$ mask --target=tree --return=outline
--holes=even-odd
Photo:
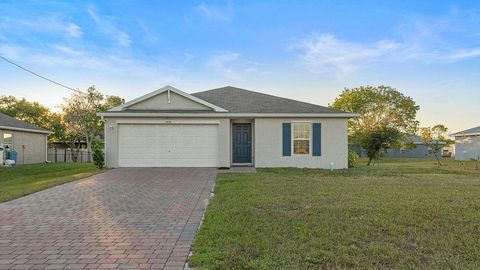
[[[94,85],[88,88],[86,93],[73,93],[70,98],[65,99],[65,103],[61,106],[63,114],[63,121],[65,125],[65,132],[64,136],[69,145],[72,150],[72,159],[76,160],[77,154],[79,150],[79,144],[84,139],[87,145],[87,150],[91,155],[92,149],[92,142],[95,137],[104,137],[103,130],[103,125],[100,118],[96,115],[98,112],[105,111],[122,103],[122,98],[115,96],[105,96],[97,90]],[[72,149],[76,149],[75,153]]]
[[[438,124],[432,127],[422,127],[420,130],[420,136],[423,142],[428,148],[432,150],[437,161],[440,166],[441,164],[439,157],[437,153],[444,147],[447,146],[453,142],[452,140],[446,138],[445,134],[448,132],[448,128],[440,124]]]
[[[403,94],[394,88],[382,85],[377,87],[369,86],[364,86],[350,89],[346,88],[334,102],[330,107],[341,110],[358,113],[359,117],[353,118],[348,121],[350,140],[365,149],[369,160],[367,165],[370,165],[373,160],[378,159],[381,150],[399,146],[407,142],[406,135],[415,133],[418,127],[418,121],[416,121],[416,114],[419,109],[413,99]]]
[[[59,114],[51,111],[50,109],[44,106],[37,102],[30,102],[23,98],[19,99],[13,96],[0,96],[0,112],[26,122],[53,132],[55,132],[48,137],[50,141],[58,140],[62,131],[61,124],[61,118]]]

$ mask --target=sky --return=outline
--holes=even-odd
[[[423,127],[443,123],[453,132],[480,125],[480,1],[474,1],[280,1],[150,1],[0,1],[0,55],[49,78],[82,91],[94,84],[103,94],[122,96],[127,101],[168,85],[192,93],[229,85],[327,106],[345,89],[367,85],[388,85],[413,98],[421,108],[417,117]],[[12,95],[43,103],[54,110],[72,92],[36,77],[4,61],[0,61],[0,95]]]

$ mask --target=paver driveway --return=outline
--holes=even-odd
[[[0,269],[68,269],[79,268],[90,269],[105,268],[124,269],[183,269],[189,253],[191,244],[205,208],[205,202],[214,184],[216,171],[212,168],[123,168],[109,171],[83,180],[62,185],[15,200],[0,204]]]

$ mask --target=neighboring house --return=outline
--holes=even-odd
[[[264,167],[294,167],[327,168],[333,163],[334,168],[347,168],[347,119],[356,115],[321,106],[232,87],[225,87],[192,94],[188,94],[172,87],[168,86],[99,114],[105,122],[105,141],[106,161],[107,167],[229,167],[237,165]]]
[[[455,151],[454,155],[456,160],[468,160],[473,158],[477,159],[480,155],[480,126],[459,132],[449,135],[455,138]]]
[[[17,164],[26,164],[47,162],[47,137],[51,132],[4,114],[0,113],[0,147],[4,150],[3,157],[0,158],[3,162],[6,154],[6,150],[14,150],[17,152],[17,156],[16,160]]]
[[[410,158],[423,157],[434,157],[435,155],[433,151],[425,144],[420,136],[416,135],[409,135],[408,139],[412,142],[414,147],[410,149],[388,149],[383,152],[383,157],[406,157]],[[442,150],[438,150],[437,156],[442,156]],[[438,143],[441,144],[446,144],[444,143]]]

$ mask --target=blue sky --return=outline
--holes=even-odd
[[[104,93],[122,96],[128,100],[169,84],[189,93],[229,85],[325,105],[331,103],[345,87],[382,84],[392,86],[415,99],[421,107],[418,117],[422,125],[446,124],[452,132],[480,125],[480,3],[475,1],[231,1],[74,1],[0,1],[0,55],[74,88],[84,89],[93,84]],[[69,91],[32,76],[4,62],[0,62],[0,94],[10,94],[41,102],[53,108],[69,95]]]

